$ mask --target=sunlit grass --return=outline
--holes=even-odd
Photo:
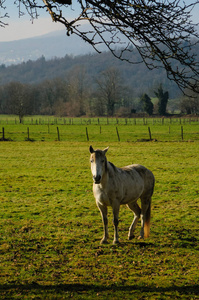
[[[121,207],[119,229],[121,243],[117,246],[112,245],[113,231],[111,210],[109,210],[110,244],[101,247],[100,242],[103,233],[101,217],[95,203],[92,191],[92,180],[90,172],[88,148],[91,142],[4,142],[0,142],[0,173],[0,258],[1,262],[0,285],[0,298],[5,299],[62,299],[66,298],[85,299],[92,299],[96,297],[100,299],[139,299],[197,299],[198,285],[198,209],[199,203],[198,172],[198,142],[141,142],[143,143],[99,141],[93,140],[92,144],[94,148],[103,148],[110,146],[107,156],[115,165],[122,166],[133,162],[142,164],[152,170],[156,178],[156,185],[152,205],[152,215],[151,234],[149,239],[144,241],[127,241],[128,229],[133,218],[132,212],[125,207]],[[139,235],[140,223],[135,234]]]

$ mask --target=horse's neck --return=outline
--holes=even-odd
[[[108,182],[110,177],[111,177],[111,172],[112,174],[115,168],[116,170],[116,167],[110,162],[106,161],[105,170],[104,174],[103,175],[103,181],[107,183]]]
[[[105,166],[104,173],[103,174],[101,183],[103,187],[104,185],[104,188],[107,184],[109,179],[109,161],[108,163],[107,158],[105,162]]]

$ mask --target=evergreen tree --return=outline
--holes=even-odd
[[[168,91],[164,92],[162,86],[163,85],[160,85],[157,92],[156,91],[154,92],[156,96],[158,99],[158,113],[161,115],[165,116],[166,114],[166,109],[169,97],[169,95]]]
[[[153,109],[154,107],[150,97],[146,94],[143,94],[142,98],[141,99],[141,100],[144,104],[144,110],[148,113],[146,114],[152,115],[153,113]]]

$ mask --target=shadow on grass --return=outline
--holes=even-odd
[[[20,293],[21,296],[29,294],[40,295],[50,294],[55,296],[59,294],[68,293],[75,293],[79,294],[83,293],[84,295],[87,293],[91,294],[102,293],[106,293],[112,295],[116,293],[120,295],[124,295],[130,293],[145,293],[146,297],[148,292],[148,294],[159,294],[161,295],[169,293],[172,295],[172,293],[177,293],[181,295],[188,296],[186,295],[193,296],[198,295],[199,285],[189,285],[181,287],[174,285],[167,287],[144,286],[132,285],[131,286],[127,285],[116,285],[116,284],[108,286],[103,285],[85,284],[69,284],[47,285],[42,285],[35,283],[30,284],[26,284],[22,285],[14,284],[10,284],[0,285],[0,294],[3,292],[4,295],[11,295]]]

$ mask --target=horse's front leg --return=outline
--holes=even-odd
[[[119,205],[117,205],[113,207],[113,216],[114,232],[114,237],[113,244],[115,244],[119,243],[118,225],[119,223]]]
[[[108,231],[108,225],[107,210],[107,206],[103,205],[99,203],[97,203],[97,205],[100,211],[102,218],[104,229],[104,235],[101,241],[101,244],[105,244],[108,243],[108,236],[109,238]]]

